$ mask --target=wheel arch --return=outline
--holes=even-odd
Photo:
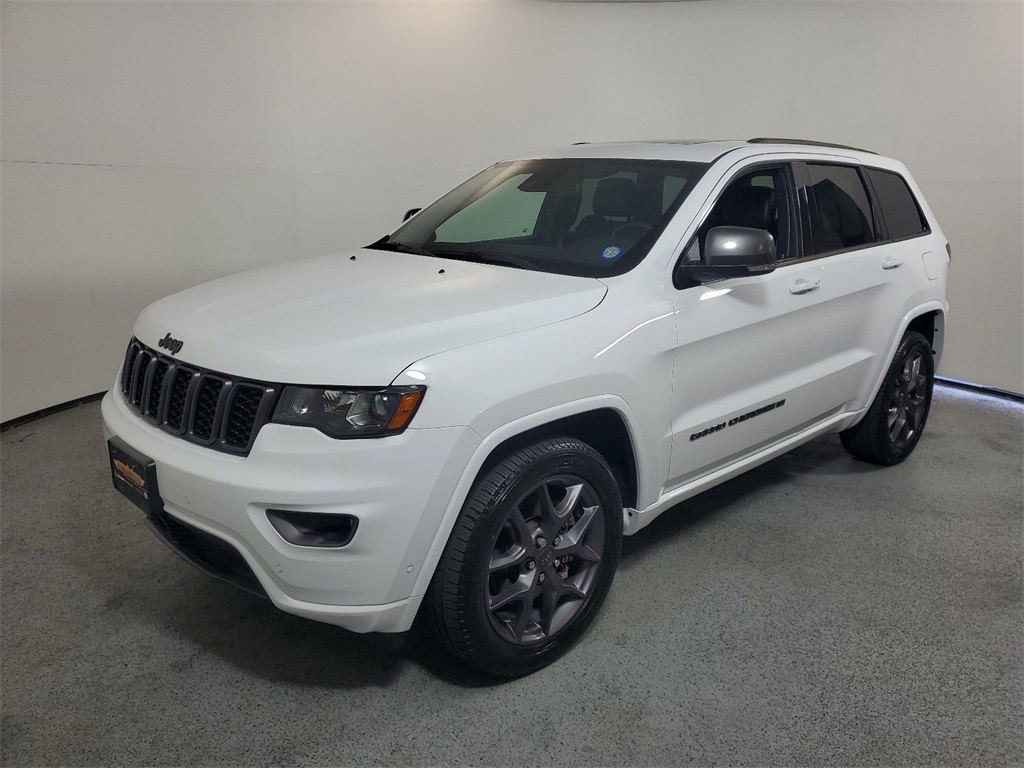
[[[638,429],[634,415],[628,405],[620,397],[610,395],[592,397],[544,410],[507,423],[483,438],[463,472],[424,559],[412,593],[413,598],[422,596],[427,590],[465,501],[480,478],[504,456],[522,445],[555,435],[574,437],[593,446],[611,465],[622,495],[624,507],[635,504],[644,479],[643,446],[636,441]]]
[[[918,332],[926,338],[931,346],[936,369],[939,363],[944,344],[945,314],[942,309],[932,309],[922,311],[911,319],[897,337],[897,344],[907,330],[912,330]]]
[[[891,339],[882,364],[856,416],[839,424],[835,431],[840,431],[853,427],[862,419],[881,388],[886,373],[904,335],[909,329],[922,334],[929,342],[932,349],[935,368],[938,367],[944,341],[945,317],[945,306],[936,300],[918,306],[906,313],[898,325],[895,333]]]
[[[613,408],[606,406],[564,417],[533,427],[507,438],[493,448],[479,469],[474,484],[495,464],[511,452],[525,445],[553,436],[573,437],[590,445],[602,455],[612,469],[619,487],[624,507],[634,507],[638,496],[636,455],[630,430],[621,414]]]

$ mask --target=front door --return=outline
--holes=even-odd
[[[794,169],[787,163],[741,169],[722,190],[709,214],[684,251],[683,259],[698,259],[706,232],[715,226],[731,225],[767,229],[775,238],[779,261],[775,270],[767,274],[731,278],[703,285],[680,286],[674,293],[678,344],[674,381],[673,449],[668,489],[687,483],[838,413],[852,397],[848,372],[863,362],[864,352],[859,349],[850,325],[864,321],[843,302],[834,300],[848,293],[831,284],[824,260],[809,255],[812,233],[807,226],[801,226]]]

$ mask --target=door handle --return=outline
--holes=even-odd
[[[884,270],[889,270],[897,268],[903,264],[903,260],[901,256],[897,255],[891,255],[884,259],[881,265]]]
[[[812,280],[800,279],[790,286],[789,291],[793,294],[801,294],[808,293],[817,289],[820,287],[820,280]]]

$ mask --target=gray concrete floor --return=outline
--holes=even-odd
[[[96,402],[10,430],[2,435],[0,738],[3,765],[19,765],[556,765],[663,765],[684,763],[766,765],[1020,765],[1024,760],[1022,592],[1022,444],[1024,409],[1012,403],[939,389],[924,439],[910,461],[884,470],[848,459],[835,437],[823,438],[675,509],[626,543],[620,571],[601,615],[583,641],[564,659],[530,678],[499,684],[466,673],[418,636],[401,653],[377,649],[329,626],[295,618],[190,568],[154,538],[131,505],[111,489]]]

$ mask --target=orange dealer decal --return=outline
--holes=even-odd
[[[119,472],[134,483],[136,485],[141,488],[144,486],[145,482],[142,476],[122,461],[115,459],[114,462]]]

